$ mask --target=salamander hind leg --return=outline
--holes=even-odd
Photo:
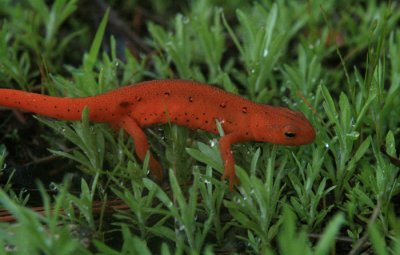
[[[126,117],[117,125],[121,127],[133,138],[135,146],[135,150],[137,155],[141,161],[144,161],[146,155],[149,149],[148,140],[146,135],[137,123],[136,121],[128,117]],[[163,173],[161,164],[155,159],[151,153],[150,154],[149,166],[152,175],[158,183],[161,183],[163,179]]]
[[[220,152],[223,161],[224,167],[224,172],[222,178],[222,180],[228,179],[229,183],[229,187],[230,191],[233,191],[233,186],[239,184],[239,180],[236,176],[234,166],[235,168],[235,163],[233,155],[231,148],[232,144],[237,142],[240,141],[240,136],[236,134],[232,133],[233,134],[229,134],[222,137],[219,142]]]

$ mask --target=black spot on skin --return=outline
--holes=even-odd
[[[122,108],[126,108],[130,106],[130,102],[126,101],[121,101],[119,104],[120,107]]]
[[[249,134],[249,132],[246,132],[245,135],[248,136]]]
[[[186,123],[190,123],[190,120],[188,119],[186,119]]]
[[[72,109],[67,109],[67,112],[70,112],[71,110]]]
[[[208,124],[210,122],[207,120],[205,120],[205,123]]]
[[[224,102],[220,104],[221,109],[222,108],[226,108],[227,104],[228,103]]]
[[[137,96],[135,98],[137,102],[139,102],[143,99],[141,97]]]
[[[194,118],[197,120],[199,120],[199,117]]]
[[[242,109],[242,113],[247,114],[248,110],[248,108],[247,107],[243,107]]]
[[[193,102],[193,97],[191,96],[189,96],[188,100],[190,101],[188,102]]]
[[[170,92],[166,92],[163,94],[167,97],[171,96],[170,95]]]

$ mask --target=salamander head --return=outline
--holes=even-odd
[[[271,107],[266,111],[257,115],[251,124],[252,128],[252,133],[256,141],[271,142],[269,143],[294,146],[308,144],[314,141],[316,135],[315,130],[311,124],[302,113],[279,107]]]

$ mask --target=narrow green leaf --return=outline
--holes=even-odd
[[[378,229],[376,224],[375,223],[368,225],[368,232],[372,245],[373,249],[377,255],[386,255],[390,254],[387,252],[387,245],[384,239],[384,238]]]
[[[340,213],[335,215],[333,219],[329,222],[328,226],[325,229],[320,240],[318,242],[316,247],[315,248],[315,254],[317,255],[321,255],[328,254],[330,249],[335,243],[335,239],[341,227],[344,223],[345,222],[345,218],[343,214]]]
[[[108,19],[109,13],[109,8],[105,13],[101,21],[96,33],[90,49],[88,55],[85,56],[84,64],[84,68],[86,72],[91,72],[96,63],[99,52],[102,42],[106,27]]]

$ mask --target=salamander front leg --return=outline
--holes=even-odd
[[[240,136],[234,133],[233,133],[225,135],[221,138],[219,142],[220,152],[223,162],[224,166],[224,172],[222,178],[222,180],[228,179],[229,183],[229,187],[230,191],[233,191],[233,188],[235,184],[239,184],[239,180],[236,176],[234,166],[235,168],[235,163],[233,155],[231,148],[232,144],[233,144],[240,141]]]
[[[136,121],[131,118],[127,117],[122,120],[119,125],[121,127],[133,138],[135,145],[135,150],[137,155],[142,162],[144,161],[146,154],[149,149],[148,140],[146,135],[137,123]],[[161,183],[163,179],[163,175],[162,168],[161,164],[156,160],[150,152],[149,168],[150,166],[151,173],[158,183]]]

